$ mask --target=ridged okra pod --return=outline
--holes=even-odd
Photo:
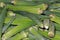
[[[13,24],[17,24],[17,26],[13,28],[2,36],[2,40],[4,37],[5,40],[9,38],[17,33],[22,31],[23,30],[32,26],[33,25],[34,25],[32,20],[30,20],[30,19],[17,14],[17,18],[14,20]],[[20,18],[20,19],[19,20],[19,18]]]
[[[16,15],[14,15],[14,13],[10,13],[11,15],[10,16],[11,16],[11,18],[10,21],[8,23],[6,23],[6,25],[5,24],[2,31],[3,34],[8,28],[12,24],[16,17]],[[13,15],[12,15],[13,14]],[[11,15],[12,15],[12,16]]]
[[[47,4],[39,4],[41,5],[31,6],[25,6],[27,5],[23,6],[20,6],[8,5],[8,7],[10,10],[17,11],[24,11],[32,13],[38,14],[43,12],[43,10],[46,10],[48,6]]]
[[[4,7],[0,15],[0,40],[2,40],[1,37],[2,39],[1,35],[2,37],[2,30],[3,24],[5,20],[7,12],[6,7]]]

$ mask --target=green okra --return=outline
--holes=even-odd
[[[56,39],[60,40],[60,36],[59,38],[60,35],[60,32],[58,31],[56,31],[56,33],[54,37],[55,38],[50,38],[48,35],[48,31],[43,31],[39,30],[38,32],[45,37],[50,39],[53,40],[58,40]]]
[[[33,24],[34,26],[34,22],[28,18],[27,17],[23,17],[23,16],[17,14],[17,18],[14,20],[13,24],[17,24],[17,26],[11,29],[11,30],[6,33],[4,33],[3,37],[2,35],[2,40],[4,37],[5,40],[9,38],[17,33],[22,31],[23,30],[32,26]],[[20,19],[19,20],[19,18],[20,18]]]
[[[39,4],[41,5],[33,6],[18,6],[8,5],[8,7],[6,7],[10,10],[17,11],[24,11],[32,13],[39,14],[43,13],[43,10],[46,10],[47,6],[47,4]]]
[[[11,17],[10,21],[5,25],[4,26],[2,32],[3,34],[5,32],[15,19],[17,17],[14,16],[12,17]]]
[[[35,28],[31,27],[29,30],[30,33],[34,35],[37,39],[37,40],[41,40],[42,36],[39,34]]]
[[[14,1],[16,2],[15,4],[19,5],[22,4],[23,5],[24,4],[24,5],[27,5],[28,4],[28,5],[31,5],[34,4],[35,5],[37,4],[37,5],[42,3],[47,3],[47,4],[50,4],[56,1],[55,0],[51,0],[49,1],[49,0],[33,0],[31,1],[31,0],[30,1],[29,0],[1,0],[2,2],[5,2],[5,3],[11,3],[11,1],[13,1],[12,3],[14,3]],[[24,1],[23,3],[22,1]],[[30,2],[30,3],[27,3]],[[21,2],[19,3],[19,2]],[[38,2],[38,3],[37,3]],[[25,3],[25,4],[24,3]]]
[[[41,22],[40,21],[37,17],[30,13],[29,14],[27,13],[19,13],[22,15],[28,17],[33,20],[36,24],[40,26]]]
[[[55,12],[59,12],[60,14],[60,8],[56,9],[50,9],[50,11]]]
[[[60,40],[59,35],[60,37],[60,32],[58,31],[56,31],[56,33],[55,37],[50,40]]]
[[[55,32],[55,28],[54,23],[50,21],[49,32],[48,31],[48,36],[52,38],[53,36],[54,38]]]
[[[51,14],[53,14],[60,17],[60,12],[52,11],[46,11],[43,13],[49,16]]]
[[[51,14],[50,17],[51,17],[50,20],[55,22],[59,24],[60,24],[60,17],[59,17],[55,15]]]
[[[42,24],[41,20],[48,19],[50,18],[47,16],[40,15],[29,13],[22,12],[24,13],[19,13],[22,15],[28,17],[34,21],[38,26],[39,24],[39,27],[43,28],[43,24]],[[47,24],[48,24],[48,23],[47,22]]]
[[[2,37],[2,30],[3,24],[5,20],[7,13],[6,7],[4,7],[0,15],[0,40],[2,40],[1,37],[2,39],[1,35]]]
[[[30,33],[28,35],[29,40],[36,40],[35,36]]]
[[[50,37],[48,37],[48,31],[38,30],[38,33],[45,37],[50,39]]]
[[[54,23],[55,27],[56,30],[59,31],[60,31],[60,24],[56,23]]]
[[[21,6],[25,5],[26,6],[31,6],[36,5],[38,4],[31,1],[24,1],[18,0],[20,1],[16,0],[12,0],[11,3],[17,6]]]
[[[55,9],[60,8],[60,3],[53,3],[55,4],[51,4],[49,7],[49,9]]]
[[[29,38],[25,38],[22,40],[29,40]]]
[[[5,33],[9,31],[18,25],[14,26],[13,25],[15,24],[12,24],[8,27],[10,28],[6,28],[8,29],[3,33]]]
[[[23,31],[19,33],[18,33],[14,36],[6,40],[20,40],[27,37],[27,33]]]

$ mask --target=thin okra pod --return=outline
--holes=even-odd
[[[52,38],[53,36],[54,38],[55,32],[55,27],[53,22],[50,22],[49,30],[48,35],[48,36]]]

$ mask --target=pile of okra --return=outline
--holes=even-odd
[[[0,40],[60,40],[60,0],[0,0]]]

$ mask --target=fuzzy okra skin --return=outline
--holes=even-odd
[[[0,15],[0,40],[2,40],[1,37],[2,39],[1,35],[2,37],[2,30],[3,24],[5,20],[5,18],[7,14],[7,12],[6,7],[4,7]]]
[[[33,6],[18,6],[8,5],[8,7],[6,7],[10,10],[17,11],[24,11],[37,14],[43,13],[43,10],[46,10],[47,6],[47,4],[39,4],[41,5]]]
[[[13,28],[2,36],[2,40],[4,37],[5,40],[19,32],[20,32],[25,29],[30,27],[31,26],[35,24],[33,24],[34,22],[33,21],[26,17],[20,16],[22,15],[17,15],[17,17],[14,21],[13,24],[16,24],[17,26]]]

